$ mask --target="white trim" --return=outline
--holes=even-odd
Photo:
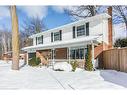
[[[101,37],[99,36],[85,36],[87,37],[73,39],[71,40],[57,42],[51,43],[47,44],[49,43],[45,44],[42,44],[34,46],[30,46],[28,47],[22,48],[22,50],[27,51],[31,51],[31,49],[34,50],[50,49],[56,48],[60,48],[64,47],[62,48],[67,47],[80,46],[84,45],[82,44],[84,43],[89,44],[87,43],[91,43],[92,40],[96,40],[97,43],[97,38]]]

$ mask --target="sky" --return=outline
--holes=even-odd
[[[47,29],[51,29],[56,27],[64,25],[68,23],[72,22],[72,18],[66,13],[64,11],[65,8],[69,8],[72,6],[17,6],[17,11],[19,26],[19,30],[23,30],[22,26],[23,26],[26,20],[27,22],[30,18],[37,17],[43,20],[44,23]],[[7,6],[0,6],[0,30],[2,30],[6,29],[11,30],[11,21],[9,7]],[[115,28],[112,30],[116,31],[114,33],[114,37],[118,38],[121,37],[126,36],[122,34],[125,33],[125,28],[120,28],[124,26],[120,24],[121,25],[114,25]],[[100,12],[105,10],[104,9],[103,7],[101,10],[100,8]],[[123,31],[123,33],[122,33],[118,31]]]
[[[26,21],[31,18],[36,17],[37,17],[43,20],[44,23],[47,28],[50,29],[66,24],[72,22],[72,21],[69,15],[64,12],[64,10],[65,6],[17,6],[17,12],[19,25],[19,29],[21,30],[23,29],[22,27],[25,21]],[[8,6],[1,6],[0,9],[0,29],[9,29],[10,31],[11,27],[11,21],[10,14]]]

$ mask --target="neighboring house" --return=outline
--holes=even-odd
[[[5,60],[12,60],[12,51],[7,51],[9,52],[4,53],[1,57],[0,59]],[[19,55],[19,59],[25,59],[25,54],[24,53],[20,53]]]
[[[87,45],[92,45],[92,63],[95,64],[94,61],[95,63],[94,59],[97,59],[99,55],[102,51],[112,47],[112,21],[111,16],[105,13],[103,14],[98,15],[91,17],[87,17],[89,18],[84,19],[68,24],[52,29],[39,33],[35,34],[30,36],[31,39],[33,39],[33,46],[26,47],[21,50],[23,50],[27,52],[27,61],[28,63],[28,59],[36,55],[37,57],[40,56],[42,57],[43,63],[47,63],[46,62],[47,55],[51,63],[53,63],[57,61],[67,61],[69,62],[74,59],[78,60],[79,62],[84,64],[86,52],[87,52]],[[111,11],[110,9],[109,13]]]

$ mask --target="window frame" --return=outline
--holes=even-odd
[[[71,59],[81,59],[82,60],[83,58],[84,60],[87,52],[87,47],[80,47],[78,48],[72,48],[70,51],[70,55]],[[82,53],[81,54],[81,52],[82,52]],[[76,55],[76,53],[77,53],[77,54]]]
[[[42,38],[43,34],[42,36],[38,36],[37,39],[37,46],[39,44],[43,44],[43,36]]]
[[[75,35],[76,33],[76,38],[84,36],[86,36],[86,24],[84,24],[82,25],[76,26],[76,32]],[[81,27],[84,26],[84,30],[82,30],[82,28],[78,30],[79,27]],[[81,34],[83,35],[79,34],[81,35],[78,35],[78,32],[82,33],[80,32],[85,31]]]
[[[60,41],[61,41],[61,38],[60,38],[62,35],[59,30],[58,32],[54,32],[53,35],[53,42]],[[55,37],[55,36],[59,36],[56,40]],[[59,33],[57,35],[54,33]],[[61,36],[60,36],[60,35],[61,35]]]

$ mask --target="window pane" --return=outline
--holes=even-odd
[[[60,32],[56,32],[55,34],[54,32],[54,41],[56,41],[60,40]]]
[[[86,52],[87,49],[81,48],[77,48],[79,49],[75,49],[71,50],[70,55],[71,59],[84,59]]]
[[[78,26],[77,29],[77,36],[80,36],[85,35],[85,25],[80,25],[82,26]]]
[[[79,59],[79,49],[76,49],[76,59]]]
[[[42,37],[38,37],[37,40],[38,38],[38,44],[43,44],[42,39],[43,41]]]
[[[80,49],[80,59],[84,59],[84,49]]]
[[[75,50],[71,50],[71,55],[70,53],[71,59],[75,59]]]

